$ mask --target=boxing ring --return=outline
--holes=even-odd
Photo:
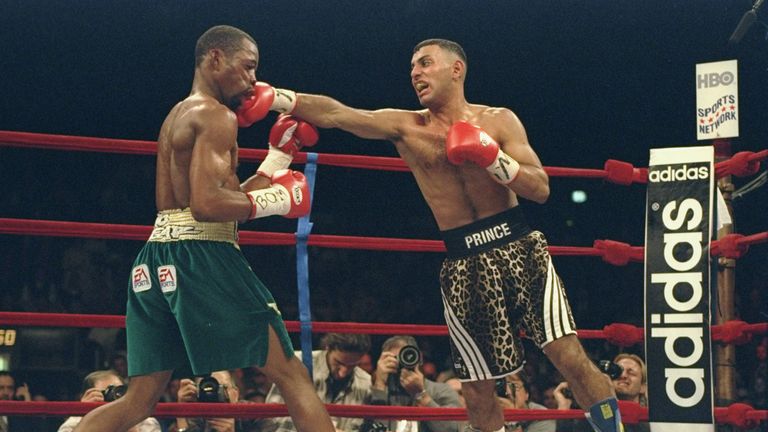
[[[298,220],[296,233],[263,232],[244,230],[239,231],[239,245],[244,246],[296,246],[299,321],[285,321],[289,332],[300,333],[305,362],[311,350],[311,333],[341,332],[383,335],[406,334],[417,336],[448,336],[447,326],[441,325],[420,325],[342,322],[312,322],[310,318],[307,247],[410,252],[445,252],[442,241],[312,234],[311,214]],[[152,226],[8,218],[0,218],[0,234],[145,241],[152,230]],[[53,150],[96,152],[142,155],[155,155],[157,142],[0,131],[0,146]],[[284,405],[264,404],[159,403],[155,412],[155,417],[214,417],[263,418],[288,416]],[[467,420],[464,408],[432,408],[356,405],[326,405],[330,415],[338,417],[369,417],[392,420]],[[0,325],[96,328],[121,328],[125,326],[125,316],[45,313],[0,312]],[[313,189],[318,165],[389,171],[409,171],[404,162],[398,158],[333,154],[299,153],[292,162],[305,165],[305,173]],[[648,170],[623,161],[607,160],[602,169],[544,167],[550,177],[586,178],[605,181],[620,186],[647,183]],[[592,247],[549,246],[550,255],[596,257],[616,267],[644,261],[644,248],[613,240],[594,240]],[[84,415],[100,403],[0,401],[0,415],[61,416]],[[629,347],[644,342],[644,328],[624,323],[611,323],[598,330],[578,330],[578,338],[604,340],[619,347]],[[711,255],[735,261],[748,252],[750,246],[768,242],[768,231],[749,234],[729,233],[712,242]],[[753,335],[768,334],[768,323],[749,323],[737,320],[731,320],[711,327],[712,341],[735,346],[749,342]],[[714,408],[716,423],[748,428],[768,424],[768,410],[758,410],[742,402]],[[768,158],[768,149],[758,152],[740,152],[715,164],[717,179],[729,176],[750,177],[759,171],[761,162]],[[553,419],[584,419],[583,410],[560,410],[508,409],[504,412],[506,420],[527,421]],[[623,422],[629,424],[648,421],[648,409],[632,402],[619,401]],[[266,156],[267,150],[239,149],[240,162],[258,162]]]

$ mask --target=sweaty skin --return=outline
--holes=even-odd
[[[200,221],[215,222],[247,219],[251,209],[251,203],[242,192],[263,188],[269,186],[269,179],[254,175],[240,185],[236,172],[238,162],[237,119],[231,108],[252,93],[253,73],[258,64],[258,52],[252,42],[244,41],[246,49],[236,54],[231,64],[222,65],[222,73],[235,70],[235,77],[214,88],[207,88],[203,91],[195,91],[173,108],[164,121],[159,134],[156,174],[156,203],[158,210],[180,209],[190,207],[196,220]],[[213,97],[218,93],[222,98]]]
[[[189,207],[195,220],[202,222],[228,222],[248,219],[253,207],[245,192],[268,187],[269,179],[255,174],[240,185],[236,174],[238,145],[237,141],[238,125],[234,110],[253,93],[259,57],[256,44],[247,38],[243,38],[238,49],[228,54],[221,48],[210,48],[196,65],[191,94],[173,107],[162,125],[158,140],[156,179],[156,203],[158,210],[183,209]],[[286,357],[275,329],[271,325],[268,329],[268,345],[265,364],[259,369],[280,388],[298,431],[334,432],[334,427],[322,403],[316,395],[306,370],[300,360],[292,356]],[[92,410],[83,418],[75,430],[86,432],[106,432],[125,431],[151,414],[172,376],[172,370],[163,370],[133,377],[125,395],[115,401]]]
[[[413,55],[411,73],[412,84],[422,105],[428,109],[416,111],[385,109],[370,111],[351,108],[324,96],[301,94],[293,114],[323,128],[333,127],[342,129],[364,138],[390,140],[413,173],[417,183],[441,230],[451,229],[498,213],[518,204],[517,195],[542,203],[549,195],[548,178],[537,156],[530,146],[523,125],[511,110],[467,103],[463,93],[463,81],[465,66],[456,56],[432,44],[421,48]],[[502,149],[521,164],[522,174],[508,187],[496,183],[485,169],[469,162],[456,166],[449,162],[445,154],[445,138],[451,125],[458,120],[465,120],[482,128],[497,141]]]
[[[293,114],[321,128],[339,128],[363,138],[391,141],[411,171],[441,231],[456,228],[499,213],[518,205],[518,196],[539,203],[545,203],[550,193],[548,178],[538,157],[530,145],[523,124],[511,110],[468,103],[464,94],[466,63],[457,55],[435,44],[422,46],[411,58],[411,83],[424,110],[417,111],[393,109],[366,110],[351,108],[327,96],[300,94]],[[471,162],[453,166],[447,159],[445,145],[446,136],[452,124],[462,119],[481,128],[497,142],[502,150],[521,164],[516,179],[505,186],[495,182],[488,170]],[[613,396],[612,386],[589,359],[575,335],[568,335],[543,346],[543,351],[571,385],[580,406],[589,407],[599,401]],[[504,426],[503,414],[494,394],[495,380],[466,381],[462,387],[467,406],[470,423],[474,428],[485,431],[495,431]]]

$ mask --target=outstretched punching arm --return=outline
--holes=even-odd
[[[262,119],[271,111],[275,111],[297,117],[321,128],[338,128],[363,138],[396,141],[401,135],[400,127],[403,123],[404,117],[409,115],[408,111],[392,109],[366,110],[351,108],[332,98],[322,95],[298,94],[291,90],[275,88],[265,82],[259,82],[254,87],[254,95],[244,102],[237,113],[239,127],[247,127]]]
[[[349,107],[334,99],[323,95],[297,94],[297,103],[293,114],[321,128],[339,128],[362,138],[395,141],[402,135],[402,126],[406,117],[410,115],[408,111],[393,109],[365,110]]]

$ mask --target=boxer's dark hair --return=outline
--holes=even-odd
[[[436,45],[443,49],[453,53],[459,57],[463,61],[466,66],[467,64],[467,58],[466,54],[464,50],[458,43],[445,39],[433,38],[422,41],[415,46],[413,51],[414,53],[423,47],[431,45]]]
[[[211,28],[201,35],[197,41],[195,49],[195,65],[199,67],[208,51],[217,48],[223,50],[225,54],[230,55],[235,52],[242,49],[242,40],[246,39],[256,44],[255,40],[247,33],[235,27],[224,25],[219,25]]]

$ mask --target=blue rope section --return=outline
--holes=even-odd
[[[312,360],[312,329],[309,284],[307,243],[313,224],[310,220],[311,208],[309,213],[305,216],[299,218],[296,236],[297,282],[301,348],[302,352],[302,360],[308,370],[311,378],[313,373]],[[313,199],[315,180],[317,169],[317,153],[308,153],[304,173],[309,184],[310,194],[310,199]]]

